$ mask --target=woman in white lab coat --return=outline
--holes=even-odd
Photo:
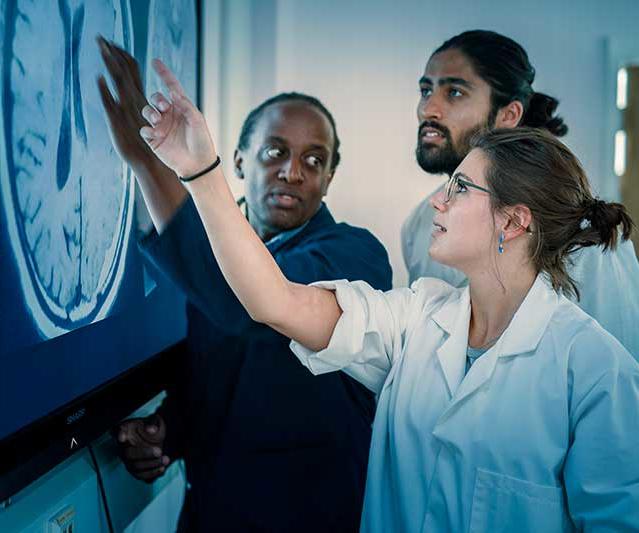
[[[286,280],[235,204],[219,165],[206,166],[218,158],[202,116],[189,102],[171,73],[158,62],[156,68],[171,92],[171,101],[157,94],[142,112],[150,125],[140,132],[157,155],[183,178],[203,220],[213,250],[227,280],[254,319],[266,323],[294,339],[292,349],[313,373],[343,370],[380,395],[371,449],[361,530],[385,532],[458,531],[626,531],[639,529],[639,366],[617,341],[563,295],[577,290],[564,268],[572,251],[589,245],[615,246],[618,238],[628,239],[632,223],[623,206],[594,199],[581,166],[568,149],[552,136],[524,128],[492,132],[481,138],[451,178],[446,190],[432,200],[437,211],[430,254],[438,261],[465,272],[470,286],[460,290],[438,280],[423,278],[410,288],[381,293],[360,282],[333,281],[307,287]],[[294,171],[306,179],[302,161]]]

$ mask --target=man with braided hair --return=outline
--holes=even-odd
[[[559,101],[552,97],[533,90],[535,71],[523,47],[508,37],[489,31],[475,30],[462,33],[446,41],[431,55],[419,84],[421,97],[416,111],[419,123],[416,156],[419,165],[426,173],[451,175],[469,151],[472,136],[486,130],[524,126],[546,129],[557,137],[565,135],[569,129],[555,113]],[[580,299],[575,302],[610,332],[639,360],[639,266],[632,242],[620,240],[615,251],[597,245],[574,252],[568,272],[578,285]],[[421,277],[436,277],[458,287],[468,282],[462,272],[434,261],[428,254],[434,228],[433,219],[435,212],[430,200],[437,190],[414,209],[402,227],[402,249],[410,283]],[[587,213],[582,224],[591,223]]]

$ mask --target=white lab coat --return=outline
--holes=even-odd
[[[315,354],[294,341],[290,346],[304,365],[317,374],[341,369],[380,395],[374,423],[362,522],[363,532],[482,532],[629,531],[639,527],[639,366],[620,343],[565,297],[557,295],[540,275],[500,339],[465,372],[470,306],[469,287],[459,289],[433,278],[422,278],[411,287],[382,293],[361,282],[321,282],[322,287],[334,289],[343,312],[327,348]]]
[[[575,301],[584,311],[596,319],[601,325],[621,342],[639,362],[639,264],[632,241],[619,242],[617,250],[604,252],[602,247],[589,247],[572,254],[572,265],[568,265],[568,271],[577,283],[581,297],[579,302]],[[405,222],[401,230],[402,249],[405,264],[408,270],[410,284],[421,277],[433,277],[444,280],[457,287],[465,285],[467,280],[464,274],[457,270],[433,261],[428,254],[432,238],[434,209],[430,205],[428,197],[416,207]]]

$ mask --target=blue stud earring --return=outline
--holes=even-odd
[[[499,243],[498,250],[499,254],[503,254],[504,251],[503,244],[505,237],[503,232],[501,232],[499,238]]]

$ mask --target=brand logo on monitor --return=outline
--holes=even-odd
[[[85,415],[86,411],[86,408],[82,408],[70,415],[66,418],[66,424],[68,425],[72,424],[76,422]]]

